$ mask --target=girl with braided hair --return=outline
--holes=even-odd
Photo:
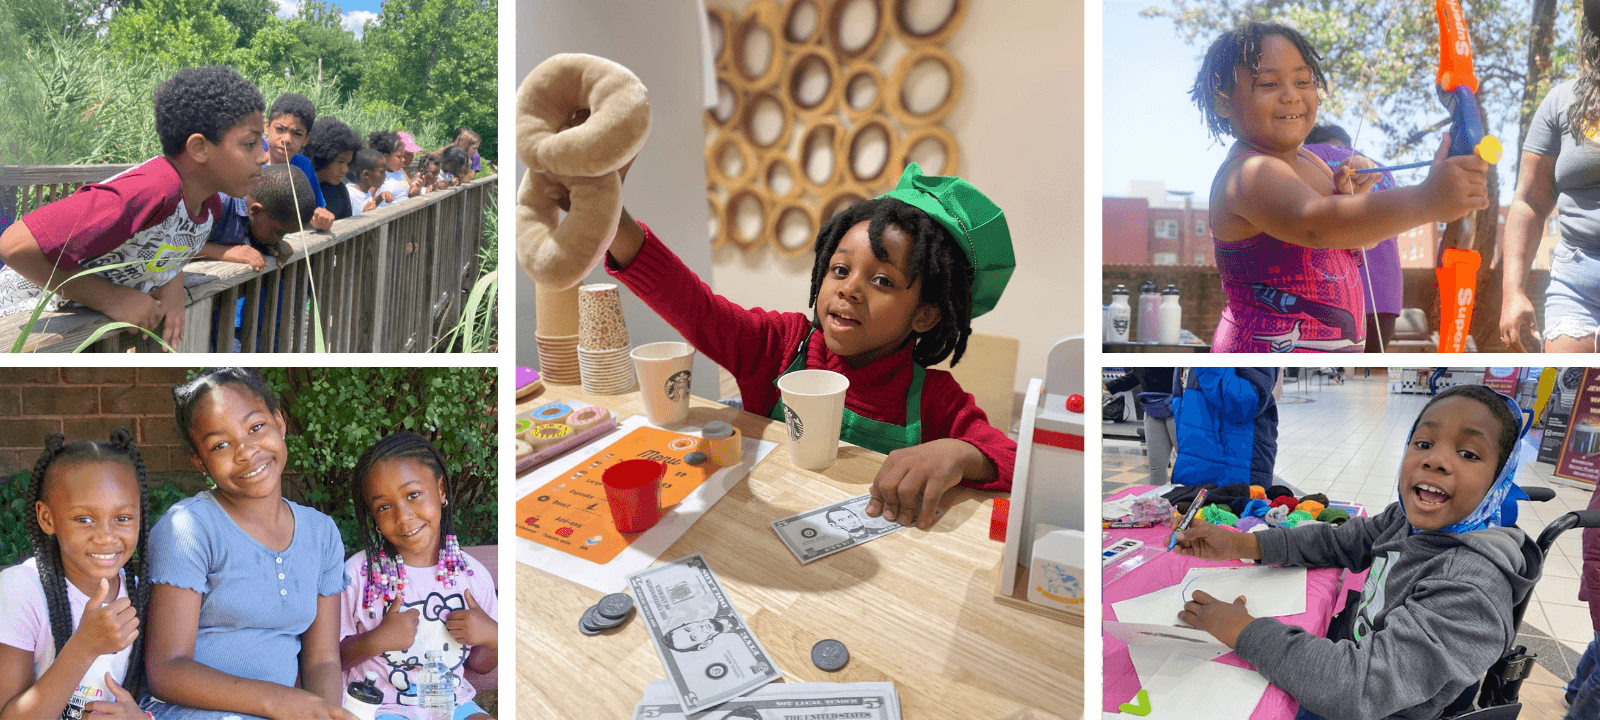
[[[151,612],[146,639],[147,692],[140,703],[159,720],[356,720],[341,707],[344,695],[338,656],[339,597],[348,580],[343,571],[344,547],[337,527],[329,516],[287,500],[282,493],[282,474],[288,464],[285,417],[275,395],[255,370],[242,368],[213,368],[173,390],[177,429],[188,445],[192,464],[208,476],[215,487],[175,503],[150,530]]]
[[[964,354],[973,319],[995,307],[1016,264],[1002,209],[962,178],[923,175],[919,166],[911,162],[892,191],[855,204],[827,221],[817,236],[809,299],[810,313],[784,313],[740,307],[713,292],[642,223],[637,223],[623,209],[606,267],[711,360],[729,370],[738,381],[745,409],[783,421],[785,410],[776,383],[781,375],[809,368],[832,370],[849,379],[840,439],[888,455],[871,487],[867,515],[927,529],[940,519],[942,495],[958,483],[983,490],[1010,491],[1017,444],[996,428],[947,371],[925,369],[948,358],[955,364]],[[568,202],[558,188],[551,195],[562,206]]]
[[[64,444],[62,434],[49,435],[33,472],[27,525],[34,553],[29,560],[0,572],[0,718],[107,718],[145,718],[132,695],[142,687],[143,643],[139,636],[149,597],[145,547],[148,525],[148,496],[144,466],[128,430],[118,427],[107,442],[82,440]]]
[[[408,431],[386,436],[363,453],[354,469],[351,493],[359,535],[365,546],[344,565],[353,581],[342,594],[340,654],[346,681],[357,681],[374,672],[384,698],[378,720],[398,720],[417,716],[418,689],[412,679],[429,651],[439,651],[456,676],[455,720],[490,720],[490,716],[472,700],[477,691],[461,676],[463,666],[481,674],[492,671],[498,663],[497,597],[492,577],[476,559],[462,552],[455,535],[446,482],[448,473],[443,456],[427,439]]]

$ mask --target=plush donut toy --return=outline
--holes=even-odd
[[[523,270],[538,284],[552,290],[570,289],[599,264],[616,231],[622,206],[620,170],[640,151],[648,136],[651,114],[644,85],[630,70],[612,61],[588,54],[557,54],[539,64],[520,84],[517,100],[517,153],[528,169],[519,188],[517,213],[518,257]],[[548,196],[549,189],[565,187],[570,195],[570,211],[560,221],[558,203]]]

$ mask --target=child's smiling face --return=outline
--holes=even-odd
[[[428,466],[421,462],[405,458],[382,461],[373,466],[363,481],[364,500],[379,532],[399,550],[409,565],[417,567],[431,566],[437,563],[437,554],[441,545],[440,524],[443,513],[443,484]]]
[[[140,498],[138,481],[134,469],[125,462],[90,459],[54,463],[47,471],[50,481],[35,508],[41,529],[58,540],[62,565],[68,580],[85,594],[94,597],[101,579],[109,580],[116,587],[118,571],[127,563],[136,548],[140,524]]]
[[[892,354],[902,346],[913,331],[924,332],[935,327],[939,318],[937,306],[921,303],[920,283],[910,277],[909,260],[913,240],[895,224],[884,226],[881,239],[887,258],[882,260],[874,256],[868,232],[869,222],[863,221],[850,228],[840,240],[822,280],[816,302],[816,314],[829,350],[859,367]]]
[[[1255,147],[1269,151],[1292,151],[1301,144],[1314,125],[1320,101],[1315,73],[1291,41],[1279,34],[1263,36],[1258,75],[1252,77],[1247,66],[1234,66],[1235,82],[1232,96],[1216,99],[1218,114],[1230,120],[1235,137]]]
[[[189,432],[195,449],[191,455],[191,462],[215,482],[219,494],[237,499],[274,497],[281,494],[281,475],[287,456],[282,413],[268,410],[264,400],[247,389],[234,384],[224,384],[216,387],[196,404]]]
[[[309,132],[299,117],[293,114],[285,113],[272,118],[267,125],[267,136],[270,148],[270,161],[274,164],[286,163],[291,156],[298,154],[308,140]]]
[[[1478,506],[1493,484],[1499,462],[1501,422],[1483,403],[1468,397],[1456,396],[1440,400],[1429,407],[1420,420],[1403,457],[1400,484],[1400,495],[1409,522],[1419,530],[1438,530],[1464,519]]]

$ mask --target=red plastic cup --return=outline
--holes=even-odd
[[[665,463],[646,459],[633,459],[621,462],[605,470],[602,475],[602,481],[615,525],[620,532],[627,533],[643,532],[654,526],[661,518],[661,481],[666,470]]]

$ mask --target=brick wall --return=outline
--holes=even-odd
[[[49,433],[62,432],[69,441],[81,439],[106,440],[113,429],[120,426],[132,431],[149,472],[193,471],[186,446],[174,427],[171,385],[185,380],[186,368],[118,368],[0,368],[0,476],[31,469],[42,449],[44,437]]]

